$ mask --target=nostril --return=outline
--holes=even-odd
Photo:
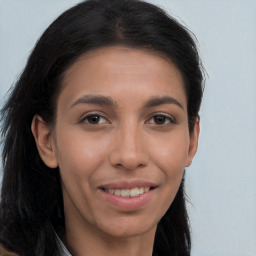
[[[123,168],[127,170],[133,170],[142,168],[147,165],[145,164],[140,164],[129,162],[125,163],[122,163],[124,164],[119,163],[115,165],[117,168]]]
[[[111,165],[117,168],[123,168],[129,170],[134,170],[146,166],[148,161],[148,157],[146,153],[145,152],[141,152],[125,150],[116,150],[118,149],[114,150],[109,154],[109,160]]]

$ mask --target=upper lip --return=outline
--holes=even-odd
[[[104,184],[100,186],[99,187],[99,188],[116,189],[131,189],[137,187],[139,188],[144,187],[149,187],[154,188],[158,186],[158,185],[152,182],[145,181],[141,180],[136,180],[130,181],[125,180],[121,181],[115,181]]]

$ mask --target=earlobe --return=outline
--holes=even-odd
[[[188,155],[187,160],[186,167],[190,166],[195,155],[197,150],[198,144],[199,135],[200,131],[200,123],[199,118],[197,118],[194,126],[193,130],[190,135],[190,142],[188,151]]]
[[[39,153],[41,158],[46,165],[51,168],[55,168],[58,167],[58,164],[55,150],[54,149],[54,144],[52,136],[52,133],[49,126],[39,115],[35,115],[32,121],[31,128],[37,147]]]

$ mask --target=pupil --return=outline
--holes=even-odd
[[[166,120],[166,117],[158,115],[159,116],[155,116],[154,119],[155,123],[158,124],[164,124]]]
[[[99,116],[95,115],[91,116],[89,116],[88,119],[89,123],[91,123],[95,124],[99,122]]]

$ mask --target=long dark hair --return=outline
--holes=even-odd
[[[4,174],[2,184],[0,211],[0,243],[23,256],[28,255],[40,256],[58,255],[55,231],[60,234],[65,232],[63,204],[59,172],[58,168],[54,170],[47,167],[40,158],[30,128],[32,119],[35,114],[40,115],[47,123],[54,123],[57,97],[61,89],[63,74],[83,53],[97,48],[116,45],[122,45],[132,48],[149,50],[161,54],[170,59],[182,73],[187,100],[188,119],[190,132],[192,131],[198,114],[201,102],[203,77],[201,64],[193,37],[189,31],[161,9],[153,5],[137,0],[90,0],[81,3],[65,12],[50,25],[37,43],[29,58],[26,66],[1,113],[3,145],[3,164]],[[190,255],[191,243],[183,186],[184,179],[172,204],[157,226],[153,255],[175,255],[179,256]]]

